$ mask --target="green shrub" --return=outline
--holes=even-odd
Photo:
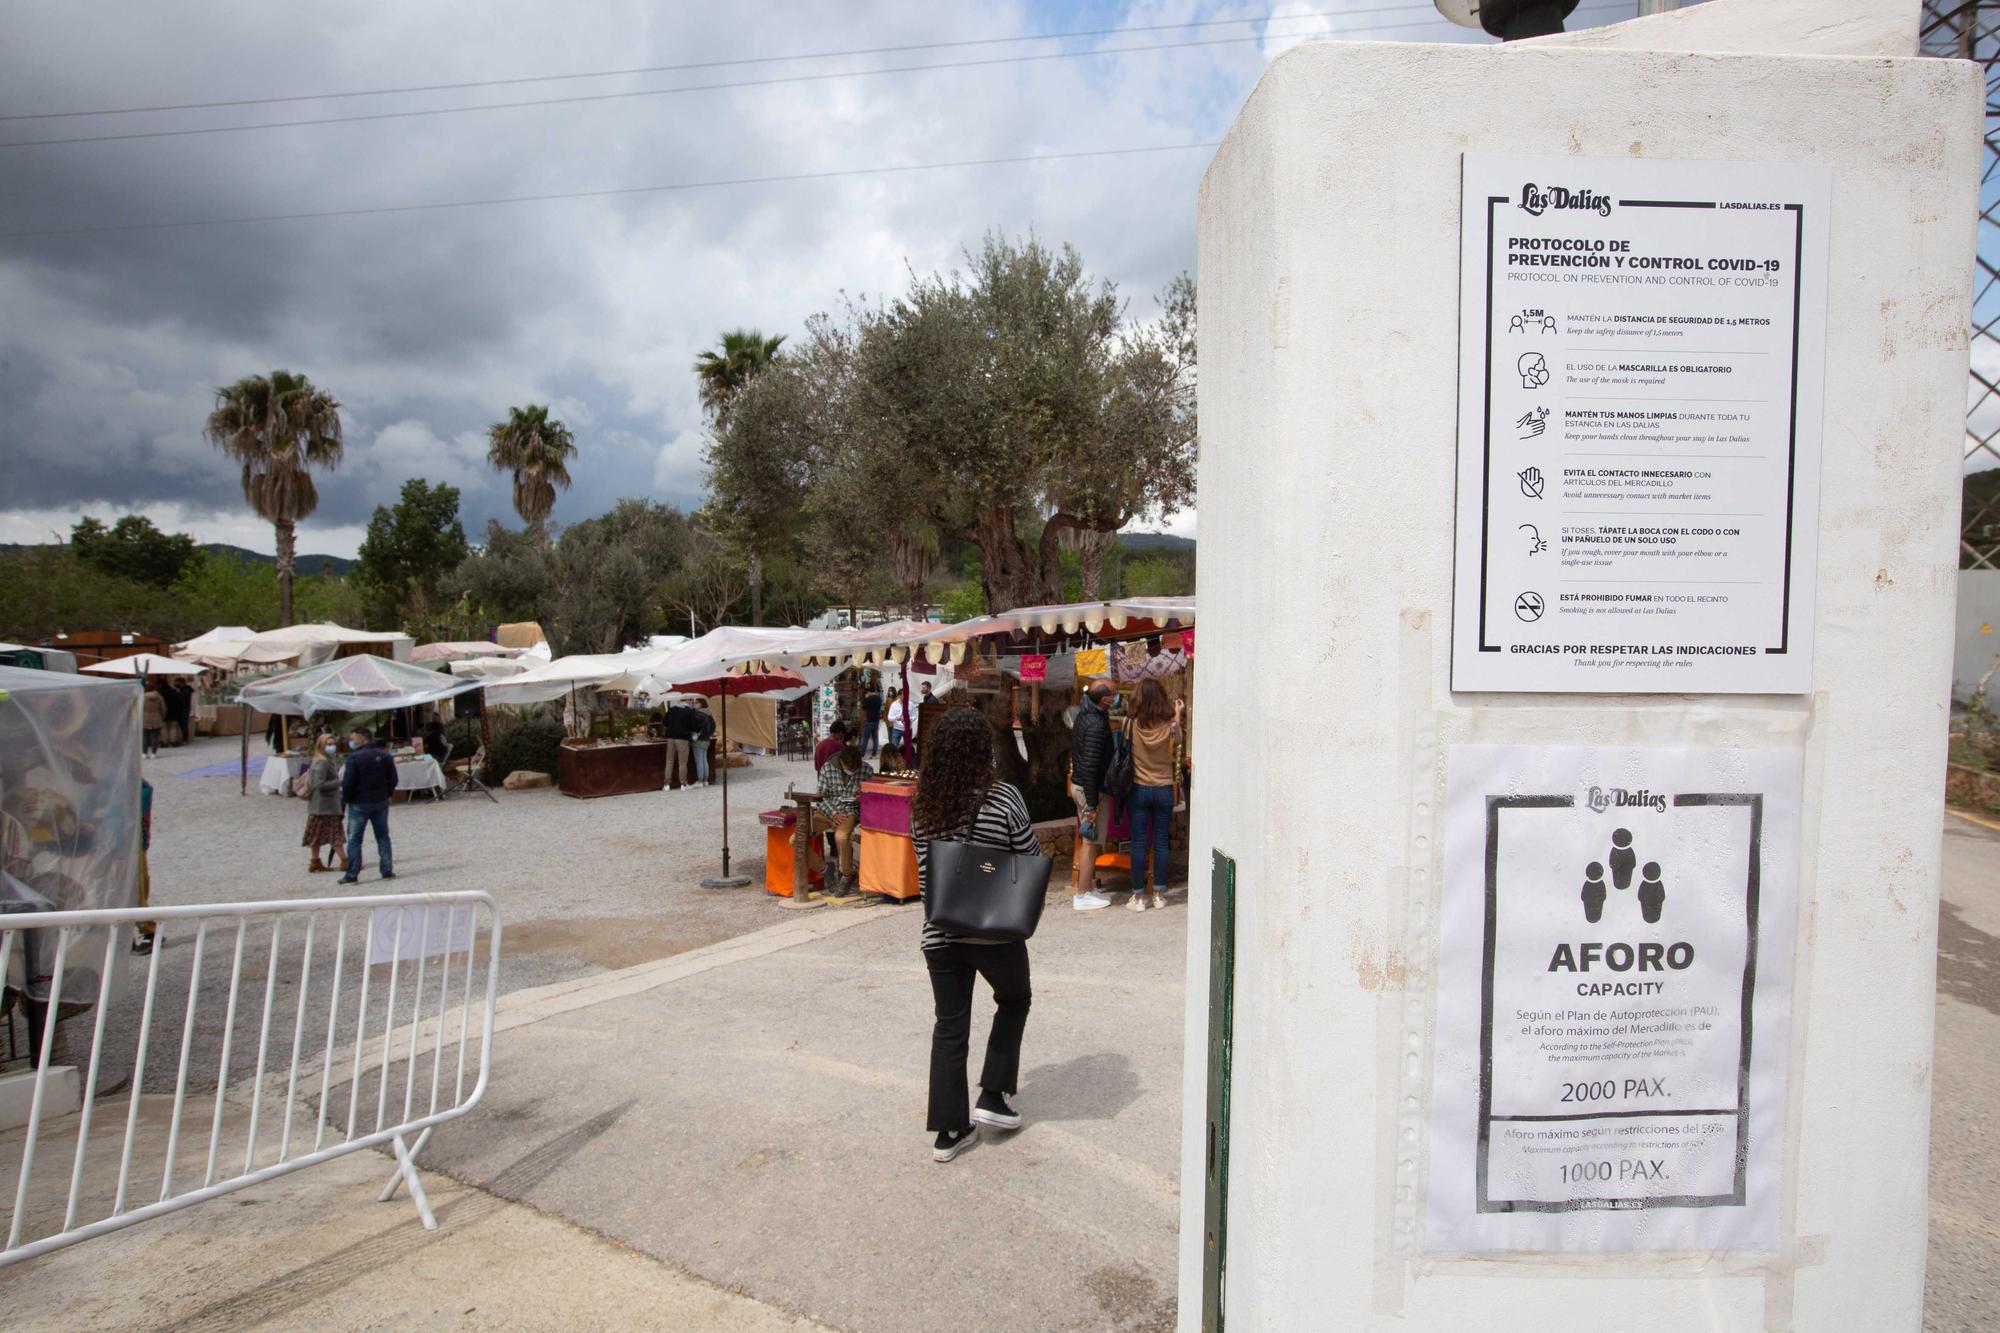
[[[454,760],[471,757],[482,745],[482,735],[479,718],[475,716],[464,716],[445,723],[445,733],[451,744]]]
[[[502,722],[498,713],[494,720],[494,742],[488,758],[484,780],[490,784],[502,783],[510,773],[517,771],[533,771],[555,775],[559,749],[566,732],[558,720],[540,716]]]

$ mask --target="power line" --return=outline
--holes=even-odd
[[[761,64],[850,57],[902,54],[913,51],[1057,40],[1326,17],[1346,17],[1377,13],[1430,11],[1433,5],[1426,3],[1402,3],[1369,8],[1322,10],[1282,15],[1267,13],[1238,18],[1203,20],[979,39],[968,39],[785,55],[736,58],[674,64],[336,92],[101,109],[0,115],[0,122],[171,112],[448,91],[549,82],[691,71]]]
[[[900,174],[956,168],[979,167],[1137,155],[1217,148],[1220,141],[1062,152],[747,177],[726,178],[655,185],[494,197],[490,198],[218,218],[0,232],[0,240],[61,237],[407,213],[555,201],[688,191],[712,188],[825,180],[847,177]]]
[[[1242,37],[1219,38],[945,62],[880,67],[866,70],[805,74],[687,85],[667,89],[633,90],[462,106],[254,123],[241,125],[146,131],[2,142],[1,149],[190,137],[336,124],[374,122],[534,107],[615,101],[739,88],[783,85],[890,74],[975,68],[1261,42],[1267,34]],[[1323,35],[1340,36],[1362,31],[1383,31],[1432,24],[1396,23],[1385,25],[1359,25]],[[1277,34],[1307,37],[1322,34]]]

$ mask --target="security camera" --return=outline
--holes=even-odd
[[[1577,7],[1579,0],[1433,0],[1442,17],[1460,26],[1481,28],[1492,36],[1507,40],[1549,35],[1563,31],[1563,22]]]

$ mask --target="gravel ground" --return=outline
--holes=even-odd
[[[756,813],[782,804],[787,784],[811,784],[809,764],[763,756],[730,774],[732,869],[753,879],[748,889],[704,890],[698,881],[720,871],[721,788],[578,801],[547,789],[398,805],[390,814],[398,878],[386,885],[376,876],[372,844],[361,885],[343,889],[335,875],[310,875],[300,839],[306,819],[304,802],[255,790],[265,747],[252,740],[251,795],[240,795],[238,777],[177,777],[238,756],[237,740],[219,737],[166,751],[144,767],[155,788],[151,872],[155,904],[176,904],[480,889],[494,897],[504,925],[499,987],[504,992],[631,966],[743,934],[778,920],[780,900],[761,892],[764,834]],[[171,1091],[194,951],[192,922],[162,930],[153,1034],[143,1085],[148,1091]],[[192,1085],[213,1087],[221,1059],[233,926],[211,923],[202,968],[196,1042],[189,1055]],[[269,927],[252,926],[246,934],[243,975],[231,1037],[231,1081],[254,1069],[268,972]],[[109,1012],[99,1088],[118,1089],[134,1065],[145,967],[134,958]],[[280,945],[285,962],[271,991],[273,1063],[287,1057],[294,1033],[302,924],[294,924]],[[334,956],[332,923],[325,921],[316,936],[302,1047],[311,1052],[323,1045]],[[342,1041],[350,1035],[361,987],[358,944],[365,917],[351,917],[339,1018]],[[61,1025],[55,1058],[79,1062],[87,1058],[90,1018]],[[370,981],[370,1032],[380,1032],[389,970],[379,965]],[[73,939],[71,967],[83,960],[95,974],[104,945]],[[416,996],[407,964],[400,979],[398,1010],[405,1023]],[[427,1016],[438,1002],[434,962],[424,1003]]]

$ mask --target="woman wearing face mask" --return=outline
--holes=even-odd
[[[308,816],[303,842],[311,854],[309,873],[318,873],[338,869],[344,873],[347,868],[344,846],[345,838],[341,817],[341,766],[336,738],[330,733],[322,733],[318,739],[309,773],[310,786]],[[321,848],[330,847],[338,862],[337,866],[322,859]]]

